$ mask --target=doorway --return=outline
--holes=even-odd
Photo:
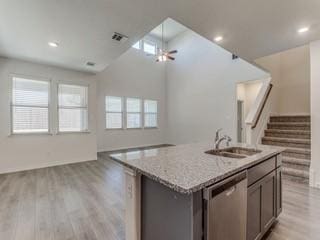
[[[237,100],[237,141],[241,143],[244,142],[244,109],[244,101],[240,100]]]

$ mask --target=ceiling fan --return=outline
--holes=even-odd
[[[164,23],[161,24],[162,32],[161,49],[159,49],[157,57],[156,62],[164,62],[170,60],[175,60],[175,58],[170,55],[175,54],[178,52],[177,50],[165,51],[163,46],[164,40]]]

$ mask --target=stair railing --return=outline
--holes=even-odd
[[[264,98],[263,99],[261,107],[259,109],[258,114],[255,120],[254,121],[253,125],[250,127],[253,129],[255,129],[259,121],[263,111],[266,103],[268,99],[272,89],[273,85],[270,83],[268,86],[267,92]]]
[[[269,78],[264,80],[261,88],[256,99],[251,108],[247,116],[245,121],[246,125],[246,142],[250,144],[254,144],[257,143],[260,134],[262,130],[260,129],[256,129],[259,123],[259,128],[263,128],[264,122],[262,125],[261,119],[262,115],[265,115],[264,110],[267,111],[269,110],[265,110],[266,103],[267,103],[273,86],[271,83],[271,78]]]

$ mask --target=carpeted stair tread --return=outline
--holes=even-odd
[[[311,137],[311,132],[308,130],[292,130],[274,129],[266,129],[265,132],[265,136],[268,137],[277,137],[288,138],[305,139],[310,139]]]
[[[271,122],[269,123],[268,124],[268,129],[275,129],[292,130],[310,130],[310,123],[306,122],[275,122]]]
[[[287,147],[285,151],[285,152],[300,153],[311,154],[311,150],[309,149],[297,148],[291,147]]]
[[[307,166],[309,167],[311,162],[309,161],[311,160],[298,158],[293,157],[289,157],[283,156],[282,158],[282,162],[284,163],[291,164],[300,165]]]
[[[262,143],[266,145],[272,145],[285,147],[304,148],[311,148],[311,141],[308,139],[299,139],[287,138],[269,137],[263,137],[262,139]]]
[[[270,122],[310,122],[310,115],[281,115],[277,116],[271,116],[270,118]]]
[[[271,141],[285,142],[289,143],[294,142],[294,143],[309,144],[311,143],[311,140],[307,139],[296,139],[288,138],[272,137],[263,137],[263,139]]]
[[[309,178],[309,171],[301,170],[294,169],[286,167],[282,167],[282,173],[286,175],[298,177],[303,178]]]

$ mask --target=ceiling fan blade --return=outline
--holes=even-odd
[[[175,58],[170,56],[167,56],[167,58],[171,60],[175,60]]]
[[[179,51],[175,50],[171,50],[173,51],[169,51],[168,54],[175,54]]]

